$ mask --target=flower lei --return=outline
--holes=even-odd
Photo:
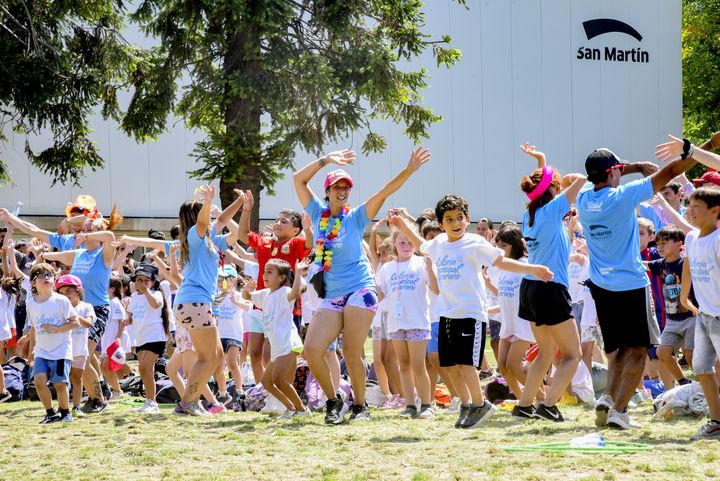
[[[319,237],[316,243],[314,254],[314,262],[322,266],[324,271],[327,272],[331,269],[333,251],[327,247],[332,247],[331,241],[336,238],[340,230],[343,221],[349,210],[347,206],[344,206],[338,216],[336,217],[331,229],[330,228],[331,211],[329,207],[322,211],[319,223]]]

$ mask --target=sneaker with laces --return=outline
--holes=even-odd
[[[71,413],[69,411],[68,413],[63,416],[64,415],[60,415],[60,419],[59,420],[60,422],[69,423],[73,422],[73,417]]]
[[[371,421],[371,416],[370,411],[368,407],[364,405],[353,405],[351,409],[351,413],[349,419],[350,423],[351,422]]]
[[[221,403],[209,403],[205,409],[207,413],[211,414],[212,415],[223,413],[227,411],[226,406]]]
[[[535,410],[534,417],[545,420],[556,422],[563,422],[564,419],[557,406],[547,406],[541,403]]]
[[[107,401],[98,399],[89,400],[90,404],[89,408],[87,410],[83,405],[83,411],[88,414],[93,413],[101,413],[109,407],[109,403]]]
[[[72,408],[71,413],[75,419],[77,417],[84,417],[85,415],[85,413],[83,412],[79,406]]]
[[[488,401],[486,399],[482,405],[471,405],[471,406],[467,415],[462,421],[459,428],[468,429],[477,428],[483,421],[491,416],[496,409],[494,405]]]
[[[457,428],[460,428],[463,421],[468,414],[470,410],[470,405],[463,405],[461,404],[459,411],[459,415],[454,425],[456,429]]]
[[[714,420],[710,420],[709,422],[704,425],[699,429],[698,434],[691,436],[689,439],[693,441],[698,440],[720,440],[720,422]]]
[[[295,416],[297,412],[293,410],[286,409],[278,418],[278,420],[290,420]]]
[[[607,394],[603,394],[595,403],[595,410],[596,414],[595,423],[596,427],[603,427],[607,425],[609,411],[614,405],[612,398]]]
[[[491,378],[496,375],[495,371],[492,369],[488,369],[490,370],[481,370],[479,373],[479,377],[481,381],[483,381]]]
[[[514,405],[511,415],[514,417],[525,418],[531,419],[535,418],[535,408],[533,405],[527,406]]]
[[[458,413],[460,408],[461,403],[461,399],[458,397],[452,397],[450,405],[446,412],[446,413],[451,414]]]
[[[94,405],[95,400],[90,398],[89,397],[86,401],[80,408],[85,414],[87,414],[91,413]]]
[[[38,423],[40,424],[48,424],[58,422],[62,419],[59,413],[54,413],[52,414],[46,414],[44,418]]]
[[[12,398],[12,396],[9,391],[4,391],[6,392],[0,393],[0,403],[2,403],[8,401]]]
[[[228,407],[233,401],[232,397],[228,394],[226,393],[225,395],[221,395],[217,396],[217,401],[227,407]]]
[[[406,406],[404,410],[399,413],[398,416],[404,418],[413,418],[417,417],[418,413],[417,407],[415,406]]]
[[[188,403],[178,402],[175,409],[174,408],[173,414],[178,415],[201,416],[207,416],[210,414],[200,407],[199,401],[195,401]]]
[[[623,430],[627,430],[633,428],[637,428],[642,427],[638,424],[633,422],[630,418],[628,411],[622,412],[617,411],[614,407],[609,410],[607,421],[607,426],[617,428]]]
[[[325,424],[341,424],[344,420],[344,416],[348,411],[348,407],[339,397],[334,399],[328,399],[326,402],[326,407]]]
[[[394,396],[392,395],[387,395],[384,400],[379,407],[381,409],[392,409],[396,406],[393,405],[394,401]]]
[[[306,406],[304,410],[300,411],[295,411],[295,412],[294,416],[300,418],[311,418],[312,416],[312,412],[309,407]]]
[[[417,419],[430,419],[434,417],[434,410],[432,406],[421,406],[421,408],[418,414],[417,415]]]
[[[159,414],[160,412],[159,407],[155,401],[147,399],[143,406],[132,411],[139,413],[144,414]]]
[[[112,401],[120,399],[122,399],[125,395],[122,391],[118,392],[113,391],[110,396],[109,400]]]

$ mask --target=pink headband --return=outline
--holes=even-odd
[[[548,166],[544,166],[542,170],[542,178],[538,185],[529,193],[527,193],[527,197],[532,201],[536,200],[544,194],[550,186],[552,182],[554,172],[552,168]]]

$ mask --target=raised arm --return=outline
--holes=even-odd
[[[212,203],[215,195],[215,186],[211,184],[209,185],[200,186],[200,197],[203,203],[202,207],[198,215],[196,223],[196,230],[197,234],[200,238],[204,238],[210,228]]]
[[[50,242],[49,238],[50,232],[39,228],[33,224],[23,220],[15,216],[5,209],[0,209],[0,221],[5,221],[17,228],[26,234],[37,238],[46,243]]]
[[[430,160],[430,150],[421,146],[416,149],[412,152],[406,168],[395,177],[387,183],[375,194],[366,202],[365,207],[367,218],[372,220],[376,216],[387,198],[399,189],[410,177],[414,173],[423,165]]]
[[[307,212],[303,211],[302,214],[302,219],[301,223],[303,228],[303,232],[305,237],[305,249],[314,249],[314,233],[312,220]]]
[[[384,220],[379,220],[372,225],[369,240],[369,248],[370,258],[371,264],[374,270],[377,270],[379,262],[380,262],[378,250],[378,236],[377,232],[379,228]]]
[[[670,140],[663,144],[656,146],[656,157],[660,160],[669,161],[667,160],[675,159],[679,156],[687,156],[683,159],[675,160],[667,164],[663,170],[675,164],[679,164],[686,167],[669,178],[666,183],[676,176],[684,172],[695,164],[695,162],[699,162],[712,169],[720,169],[720,155],[704,150],[672,135],[668,135]],[[660,191],[656,187],[655,192]],[[655,180],[652,185],[655,187]]]
[[[179,244],[176,244],[170,247],[170,255],[168,256],[170,271],[168,276],[166,276],[166,279],[174,284],[178,287],[181,285],[183,278],[179,270],[178,261],[176,253],[179,248]]]
[[[148,238],[135,237],[124,235],[120,239],[120,244],[130,244],[137,247],[141,247],[151,249],[165,249],[165,241]]]
[[[76,253],[77,255],[78,250],[70,250],[72,251],[53,252],[43,253],[38,261],[42,261],[46,260],[51,262],[56,261],[61,263],[66,266],[72,266]]]
[[[293,181],[297,197],[305,209],[314,195],[308,184],[310,181],[321,169],[330,164],[335,164],[343,167],[352,163],[356,157],[355,151],[347,149],[333,152],[310,163],[293,175]]]
[[[254,197],[251,191],[247,190],[245,193],[245,198],[239,222],[238,239],[246,245],[249,243],[249,239],[251,215],[254,204]]]
[[[256,257],[241,246],[236,242],[232,247],[232,251],[240,258],[243,260],[247,260],[255,262],[256,261]]]
[[[5,243],[7,247],[4,250],[4,254],[7,258],[7,263],[9,268],[8,273],[16,278],[23,279],[27,279],[28,277],[23,271],[19,269],[15,255],[14,242],[11,238],[9,241],[6,237]]]
[[[112,268],[116,250],[115,236],[113,232],[109,230],[101,231],[89,233],[80,233],[75,236],[75,244],[76,248],[84,244],[89,240],[99,241],[103,246],[103,261],[108,268]]]
[[[233,218],[243,205],[245,201],[245,192],[235,188],[233,192],[237,195],[237,198],[228,206],[221,213],[216,220],[214,225],[217,232],[222,230],[226,226],[228,227],[229,233],[225,241],[230,245],[234,244],[238,239],[238,225],[232,220]]]
[[[683,231],[686,235],[695,228],[692,225],[688,223],[686,219],[668,203],[662,195],[656,194],[649,202],[650,204],[657,205],[679,229]]]
[[[562,179],[561,184],[564,188],[564,192],[569,203],[574,204],[581,189],[583,185],[587,182],[586,177],[580,174],[566,174]]]
[[[523,145],[521,145],[521,150],[525,153],[533,157],[537,160],[537,168],[541,169],[546,166],[546,158],[543,152],[537,151],[535,145],[531,145],[527,142]]]
[[[299,297],[303,291],[305,286],[304,283],[304,278],[307,274],[310,266],[313,263],[309,260],[305,260],[296,262],[294,271],[295,273],[293,285],[291,290],[288,294],[288,301],[293,301]]]
[[[419,234],[408,222],[407,220],[396,214],[390,212],[388,222],[404,234],[413,245],[417,251],[420,251],[420,246],[424,243],[424,239]]]

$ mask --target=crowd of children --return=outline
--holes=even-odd
[[[45,231],[1,208],[2,278],[0,290],[0,362],[17,355],[29,359],[38,396],[46,411],[41,423],[64,422],[106,409],[123,396],[121,379],[135,374],[125,360],[135,355],[145,398],[138,414],[159,414],[154,372],[159,358],[167,357],[166,372],[180,396],[174,414],[204,416],[221,413],[238,404],[250,376],[284,408],[279,418],[312,417],[312,412],[293,384],[299,360],[305,360],[324,397],[326,424],[368,421],[366,340],[372,338],[372,373],[382,397],[374,406],[399,409],[399,416],[421,420],[436,416],[435,387],[442,381],[453,399],[444,411],[457,414],[455,428],[476,428],[497,409],[486,397],[480,380],[492,374],[485,346],[491,344],[499,373],[515,399],[512,416],[563,422],[558,405],[568,391],[583,401],[594,401],[596,425],[627,429],[638,426],[627,411],[638,388],[644,392],[643,378],[661,378],[665,390],[692,382],[679,363],[679,353],[703,389],[710,419],[691,439],[720,439],[720,398],[718,390],[720,331],[720,178],[712,171],[691,184],[683,173],[697,162],[719,169],[720,132],[700,147],[672,136],[656,150],[663,167],[647,162],[626,163],[609,149],[597,149],[587,156],[585,174],[560,174],[533,145],[523,144],[522,150],[537,161],[537,168],[519,182],[529,201],[520,224],[507,220],[497,227],[487,218],[477,223],[477,233],[470,233],[470,207],[461,195],[446,195],[416,219],[397,206],[372,225],[368,243],[365,239],[366,225],[380,213],[386,200],[431,158],[429,149],[414,149],[405,168],[366,201],[350,207],[353,180],[342,168],[356,159],[349,149],[328,154],[300,169],[292,178],[303,213],[284,208],[266,231],[251,232],[252,193],[236,190],[236,199],[222,211],[214,205],[214,186],[199,187],[194,199],[182,204],[170,240],[154,229],[144,238],[114,235],[113,230],[123,221],[116,208],[105,219],[90,196],[81,196],[69,207],[56,233]],[[586,385],[595,360],[608,365],[607,388],[595,398],[576,386]],[[325,177],[323,197],[309,188],[310,179],[330,164],[336,168]],[[621,175],[640,173],[644,178],[620,185]],[[15,229],[33,238],[21,244],[12,238]],[[0,375],[0,403],[11,398]],[[50,386],[54,389],[59,408],[55,411]],[[103,395],[102,383],[109,384],[110,396]],[[208,387],[212,376],[218,389]]]

